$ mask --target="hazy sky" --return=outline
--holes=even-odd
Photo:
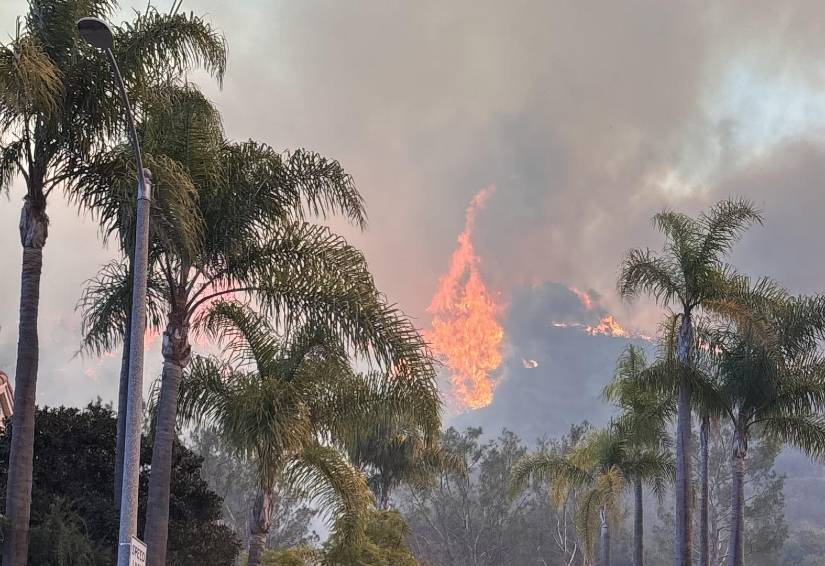
[[[794,290],[810,292],[825,287],[825,267],[820,252],[825,233],[825,138],[825,21],[819,1],[534,1],[262,1],[187,0],[182,7],[204,15],[227,35],[230,62],[222,91],[209,81],[201,84],[223,113],[227,134],[238,139],[252,138],[280,149],[307,147],[336,158],[352,173],[368,204],[370,227],[364,235],[345,229],[346,235],[365,251],[381,288],[426,327],[425,309],[462,228],[465,206],[478,190],[493,183],[498,188],[476,220],[476,242],[484,277],[505,303],[520,290],[548,282],[590,290],[627,326],[651,331],[654,317],[650,307],[621,305],[613,290],[619,257],[629,246],[660,245],[648,218],[665,204],[692,212],[729,195],[750,197],[766,210],[767,225],[752,230],[733,258],[747,272],[774,275]],[[115,397],[118,359],[71,359],[79,339],[79,321],[74,309],[82,285],[112,254],[100,248],[94,224],[80,218],[55,195],[50,203],[51,231],[44,257],[41,320],[40,403],[81,404],[96,395]],[[17,223],[22,192],[18,187],[0,201],[0,368],[14,370],[20,253]],[[1,0],[0,35],[8,37],[25,8],[24,0]],[[160,370],[157,346],[149,354],[149,373]],[[143,8],[144,1],[122,3],[124,9]]]

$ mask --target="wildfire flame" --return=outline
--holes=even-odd
[[[620,338],[631,338],[652,341],[652,337],[640,333],[630,332],[625,329],[613,316],[608,314],[600,319],[597,325],[586,325],[581,323],[556,321],[551,324],[558,328],[573,328],[578,329],[592,336],[606,336]]]
[[[628,332],[624,329],[612,315],[604,316],[595,327],[589,327],[589,333],[592,335],[604,335],[616,337],[625,337],[629,336]]]
[[[570,287],[569,290],[575,294],[579,299],[581,303],[588,311],[593,310],[593,302],[591,298],[588,293],[580,290],[574,287]]]
[[[476,213],[496,188],[488,187],[474,196],[466,211],[464,231],[457,238],[458,245],[452,254],[448,271],[439,281],[437,290],[427,310],[432,316],[432,330],[426,335],[434,351],[450,370],[451,393],[459,410],[476,409],[489,405],[492,400],[495,383],[492,373],[500,366],[502,359],[503,330],[499,322],[502,309],[488,290],[479,272],[480,258],[475,254],[472,239]]]
[[[588,325],[576,322],[567,322],[557,321],[553,322],[553,326],[560,328],[576,328],[592,336],[605,336],[621,338],[631,338],[651,341],[652,338],[643,334],[627,331],[612,314],[605,314],[596,325]],[[595,302],[591,296],[586,292],[574,287],[567,287],[571,292],[576,295],[583,307],[588,311],[595,311]]]

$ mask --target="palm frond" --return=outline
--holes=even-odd
[[[236,365],[253,362],[256,371],[267,372],[284,352],[282,341],[266,318],[260,315],[244,304],[230,301],[218,301],[210,306],[201,318],[196,321],[196,325],[206,331],[213,337],[224,343],[224,353],[231,364]]]
[[[627,299],[631,299],[643,293],[650,294],[659,304],[666,306],[677,300],[684,304],[685,300],[683,286],[679,272],[667,259],[655,255],[649,250],[633,249],[628,252],[622,262],[618,282],[618,290],[621,296]]]
[[[298,486],[303,492],[333,519],[332,524],[334,535],[346,545],[357,546],[363,537],[364,519],[372,499],[365,479],[346,459],[341,453],[330,447],[315,444],[306,447],[287,466],[284,471],[284,478],[288,484]]]
[[[203,18],[190,13],[163,13],[150,6],[132,22],[125,22],[115,29],[116,41],[114,51],[125,79],[129,84],[148,85],[167,78],[171,74],[181,74],[192,66],[199,66],[221,82],[226,68],[226,45],[223,36]]]
[[[131,306],[131,293],[132,287],[131,272],[126,261],[113,261],[103,267],[94,278],[86,282],[76,309],[81,311],[82,322],[81,329],[82,337],[80,352],[98,355],[112,351],[122,340],[124,333],[130,331],[125,326]],[[164,302],[164,282],[154,273],[150,271],[147,278],[147,295],[146,300],[147,328],[159,333],[165,317]]]
[[[584,469],[572,463],[565,457],[548,452],[539,452],[527,456],[518,461],[511,472],[508,491],[512,494],[525,490],[531,482],[536,482],[563,484],[569,488],[587,485],[592,479],[591,475]]]
[[[118,146],[107,151],[98,153],[95,157],[76,169],[77,179],[69,186],[67,197],[80,208],[90,211],[99,223],[104,242],[114,237],[127,254],[133,247],[136,207],[137,177],[131,148],[127,146]],[[145,153],[144,164],[151,172],[152,194],[150,216],[150,245],[163,250],[175,249],[180,256],[191,259],[197,257],[202,244],[203,221],[198,212],[198,191],[189,173],[182,164],[161,153]]]
[[[64,86],[62,73],[49,56],[41,42],[31,34],[21,30],[18,23],[17,35],[8,43],[0,44],[0,133],[5,133],[10,126],[27,116],[38,115],[50,116],[60,108]]]
[[[745,199],[729,199],[720,202],[713,206],[709,212],[700,214],[699,222],[703,229],[704,235],[701,245],[699,262],[703,265],[709,265],[717,262],[719,258],[727,253],[749,227],[755,223],[762,224],[763,219],[761,211],[750,201]]]
[[[301,149],[287,154],[285,164],[286,185],[295,187],[296,191],[306,202],[311,213],[325,218],[329,213],[337,211],[345,215],[354,224],[363,229],[366,225],[366,214],[364,200],[357,190],[351,177],[337,161],[328,159],[316,153]]]
[[[6,144],[0,145],[0,193],[7,192],[16,173],[23,165],[26,143],[24,139],[19,139]]]
[[[336,334],[347,349],[355,355],[377,362],[397,375],[414,375],[429,376],[435,388],[431,354],[423,338],[404,313],[393,305],[387,303],[376,288],[363,255],[344,240],[324,227],[301,223],[292,223],[278,227],[266,241],[244,242],[218,266],[213,276],[213,284],[230,289],[239,287],[236,282],[250,282],[249,293],[264,307],[266,314],[274,317],[287,328],[299,325],[321,325]]]
[[[807,413],[800,414],[781,414],[772,416],[756,423],[760,425],[765,435],[781,442],[791,444],[811,456],[821,458],[825,455],[825,418],[821,414]]]

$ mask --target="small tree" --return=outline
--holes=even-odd
[[[719,382],[715,388],[707,388],[711,402],[716,402],[722,407],[733,428],[730,542],[728,552],[729,566],[744,566],[744,487],[749,441],[754,429],[768,438],[793,445],[811,455],[818,456],[825,454],[825,418],[821,415],[825,405],[825,362],[817,347],[825,329],[825,301],[820,297],[791,296],[766,277],[754,282],[742,276],[737,281],[736,298],[754,313],[752,319],[761,321],[759,325],[729,325],[718,328],[710,335],[709,349],[717,358],[719,366]]]
[[[321,326],[301,327],[287,340],[280,339],[265,319],[239,304],[221,303],[214,306],[205,324],[216,335],[225,339],[227,360],[197,358],[183,383],[180,394],[181,418],[212,424],[227,444],[249,460],[257,479],[258,497],[253,508],[250,531],[249,566],[257,566],[260,562],[271,521],[273,488],[280,482],[298,487],[335,513],[335,534],[344,543],[357,546],[363,533],[363,520],[371,499],[364,479],[334,446],[343,446],[359,422],[376,406],[358,402],[363,379],[351,371],[345,346],[335,333]],[[432,434],[438,430],[438,397],[422,398],[422,392],[432,389],[431,373],[385,377],[383,401],[380,405],[386,417],[409,410],[410,406],[430,406]]]
[[[59,563],[69,547],[83,556],[95,556],[95,561],[80,563],[104,566],[112,565],[117,544],[119,514],[111,497],[115,452],[116,423],[113,409],[98,402],[81,409],[73,408],[43,408],[38,410],[36,420],[34,480],[38,486],[32,501],[32,542],[28,559],[29,566],[51,566]],[[170,564],[176,566],[223,566],[234,561],[241,545],[228,527],[221,525],[221,501],[201,477],[201,459],[183,446],[175,445],[172,478],[172,501],[170,535]],[[6,429],[0,437],[0,487],[7,481],[11,430]],[[144,436],[141,459],[147,466],[151,466],[151,443]],[[145,501],[148,483],[148,471],[143,469],[140,480],[140,501]],[[139,523],[145,521],[145,507],[140,506]]]
[[[332,566],[347,566],[355,564],[362,566],[419,566],[419,563],[412,554],[408,546],[407,541],[409,530],[400,514],[394,510],[370,510],[366,519],[364,539],[357,545],[351,545],[335,536],[331,537],[325,546],[323,558],[325,564]]]
[[[645,386],[641,379],[644,372],[648,369],[644,351],[630,344],[619,358],[615,375],[613,381],[604,388],[603,396],[612,402],[622,411],[613,425],[627,441],[629,460],[641,459],[647,451],[651,451],[659,456],[664,463],[668,461],[671,442],[667,427],[675,408],[675,400],[673,396]],[[659,496],[663,491],[663,486],[659,483],[665,477],[647,477],[638,473],[629,478],[633,483],[634,495],[634,566],[644,566],[644,536],[643,483],[651,480]]]
[[[615,522],[618,515],[621,495],[629,479],[640,478],[650,482],[660,490],[673,471],[669,455],[655,450],[645,450],[631,444],[618,427],[590,432],[569,455],[563,456],[545,451],[536,453],[521,460],[513,469],[510,485],[512,493],[524,489],[531,480],[546,482],[552,486],[553,498],[557,505],[562,505],[569,493],[575,491],[577,495],[577,527],[583,546],[584,560],[593,562],[597,537],[599,542],[599,566],[611,566],[611,522]]]

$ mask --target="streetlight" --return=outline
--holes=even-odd
[[[112,68],[113,74],[125,108],[128,132],[135,156],[138,184],[131,315],[127,406],[125,424],[125,440],[123,466],[123,479],[121,491],[118,555],[117,566],[129,566],[131,553],[145,551],[145,546],[138,541],[133,545],[137,538],[138,484],[139,480],[144,350],[143,336],[146,320],[146,305],[149,219],[151,195],[151,173],[144,169],[132,110],[121,74],[112,50],[113,44],[113,34],[108,25],[98,18],[87,17],[79,20],[77,26],[80,37],[92,46],[105,52]]]

